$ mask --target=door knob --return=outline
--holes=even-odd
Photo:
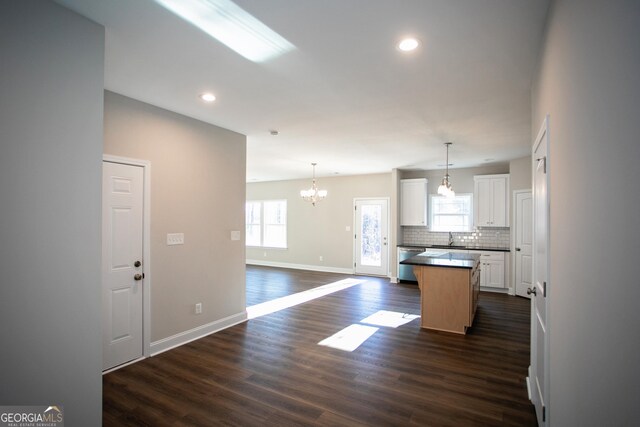
[[[134,275],[134,279],[135,281],[139,281],[142,280],[143,276],[140,274],[138,273]]]
[[[521,251],[521,248],[518,247],[514,250],[518,251]]]
[[[136,267],[140,267],[141,266],[141,262],[138,260],[134,262],[134,266]]]
[[[534,296],[537,295],[536,288],[527,288],[527,295],[529,295],[533,294]]]

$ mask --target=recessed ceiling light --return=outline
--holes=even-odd
[[[401,40],[399,44],[398,45],[398,49],[405,52],[409,52],[415,50],[419,45],[420,44],[418,40],[414,38],[406,38],[402,40]]]
[[[214,101],[215,101],[216,98],[214,94],[208,92],[200,95],[200,98],[204,101],[210,103]]]

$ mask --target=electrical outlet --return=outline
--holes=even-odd
[[[321,254],[319,257],[319,261],[323,261],[323,257]]]
[[[167,236],[167,245],[183,245],[184,243],[184,233],[168,233]]]
[[[241,237],[240,231],[236,230],[234,230],[230,232],[230,237],[232,241],[239,241]]]
[[[202,303],[196,303],[195,306],[195,314],[202,314]]]
[[[263,253],[264,258],[265,257],[267,257],[267,253],[265,250]]]

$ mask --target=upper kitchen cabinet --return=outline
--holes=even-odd
[[[400,211],[400,226],[427,226],[427,178],[418,178],[416,179],[400,179],[400,200],[401,204]]]
[[[475,225],[481,227],[509,227],[509,203],[508,199],[509,187],[509,174],[499,174],[497,175],[486,175],[474,176],[474,213]]]

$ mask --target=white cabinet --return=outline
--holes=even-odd
[[[400,222],[400,226],[427,226],[427,178],[419,178],[417,179],[404,179],[400,180],[400,201],[401,205]]]
[[[509,203],[508,199],[509,189],[509,174],[500,174],[498,175],[490,175],[474,176],[474,215],[475,225],[481,227],[509,227]]]
[[[470,251],[472,252],[476,252],[480,254],[480,267],[481,271],[480,276],[480,287],[499,288],[505,288],[506,286],[505,256],[505,252],[483,251]]]

